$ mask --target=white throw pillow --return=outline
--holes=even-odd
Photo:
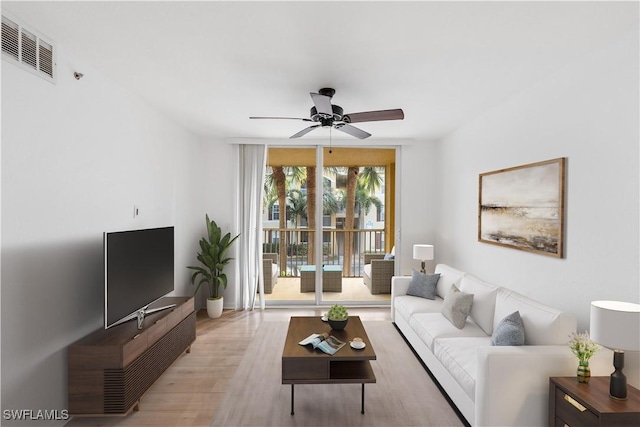
[[[474,299],[471,311],[470,316],[487,335],[493,334],[493,328],[495,308],[496,298],[498,288],[471,275],[466,275],[461,278],[460,289],[461,291],[474,294]]]
[[[459,286],[460,280],[465,273],[461,271],[455,269],[445,264],[437,264],[434,273],[439,273],[440,275],[437,286],[436,291],[437,295],[444,299],[444,298],[450,289],[452,284]]]

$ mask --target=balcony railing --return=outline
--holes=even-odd
[[[338,265],[343,266],[343,277],[361,277],[364,265],[364,253],[385,253],[385,244],[384,239],[385,229],[323,229],[322,260],[323,265]],[[309,249],[313,250],[315,231],[307,228],[288,229],[270,228],[264,228],[263,253],[275,253],[279,254],[280,276],[299,276],[299,267],[303,265],[316,264],[314,255]],[[352,249],[348,260],[350,268],[345,268],[345,243],[350,236],[352,240]],[[285,254],[280,252],[280,238],[284,239]]]

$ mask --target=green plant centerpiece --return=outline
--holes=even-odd
[[[195,271],[191,277],[191,283],[197,287],[194,292],[194,296],[203,284],[207,284],[209,287],[210,295],[207,302],[208,311],[210,317],[218,317],[222,312],[222,297],[220,294],[220,287],[226,289],[228,281],[226,275],[223,271],[225,267],[233,258],[226,256],[233,242],[240,236],[238,235],[232,238],[230,233],[223,235],[220,227],[206,215],[207,236],[203,237],[199,242],[200,250],[197,254],[197,259],[203,266],[188,266],[187,268]],[[217,301],[213,314],[209,309],[210,301]],[[220,314],[215,315],[218,310]]]
[[[329,310],[327,314],[327,319],[329,324],[333,330],[341,330],[345,328],[347,324],[348,320],[348,311],[343,305],[335,304]]]

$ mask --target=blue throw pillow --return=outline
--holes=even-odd
[[[525,339],[524,324],[518,310],[502,319],[495,328],[491,337],[491,344],[494,346],[520,346],[524,345]]]
[[[387,253],[386,255],[385,253],[384,260],[394,260],[395,256],[391,253]]]
[[[435,274],[426,274],[413,270],[411,282],[407,291],[407,295],[410,295],[428,299],[434,300],[436,295],[436,288],[440,275],[439,273]]]

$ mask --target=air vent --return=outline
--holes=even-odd
[[[6,17],[3,11],[2,20],[2,55],[3,59],[17,64],[23,68],[54,83],[55,83],[55,62],[54,47],[52,43],[45,40],[34,31],[26,28],[20,24],[15,19]]]

